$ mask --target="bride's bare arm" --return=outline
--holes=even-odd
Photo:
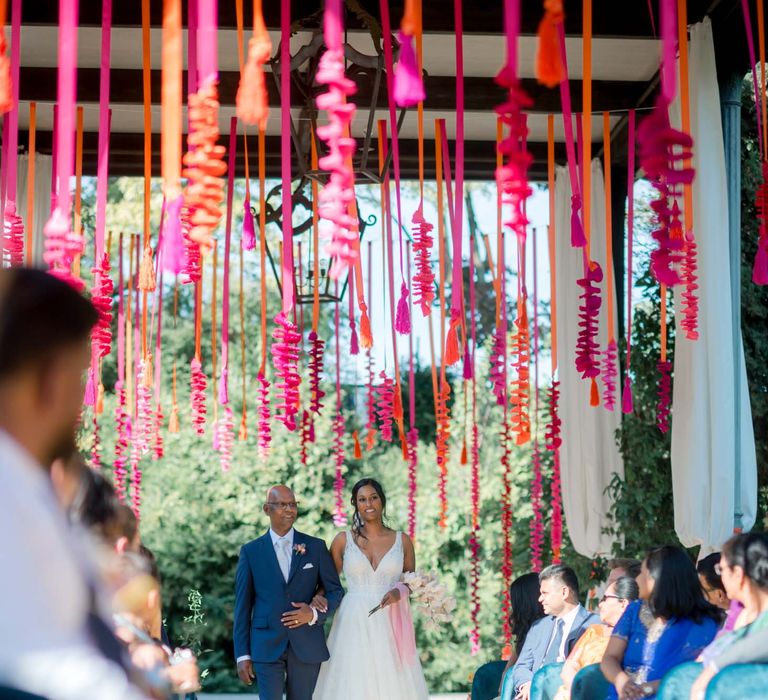
[[[338,573],[341,573],[343,566],[343,558],[346,545],[346,532],[340,532],[335,537],[331,545],[330,552]]]
[[[402,535],[403,541],[404,556],[403,565],[403,572],[412,572],[416,570],[415,549],[412,541],[407,534],[403,533]]]

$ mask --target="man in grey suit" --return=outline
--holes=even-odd
[[[597,615],[589,613],[579,602],[579,587],[577,577],[572,569],[563,565],[552,565],[543,570],[539,576],[540,586],[540,600],[546,616],[533,624],[528,633],[519,657],[511,671],[515,698],[522,700],[528,700],[533,675],[546,664],[564,661],[579,638],[590,625],[599,624],[600,620]]]

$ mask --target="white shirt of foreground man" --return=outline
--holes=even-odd
[[[128,683],[122,669],[105,659],[89,642],[86,634],[85,621],[88,610],[88,589],[69,535],[69,527],[52,491],[50,483],[42,467],[4,431],[0,430],[0,550],[4,564],[0,584],[0,619],[3,623],[0,638],[0,683],[42,695],[51,700],[136,700],[146,697]]]

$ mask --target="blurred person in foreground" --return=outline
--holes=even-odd
[[[66,458],[74,451],[76,428],[84,393],[83,376],[90,359],[90,331],[98,319],[95,308],[68,284],[45,272],[19,268],[0,270],[0,506],[0,549],[3,553],[4,574],[0,579],[0,617],[3,633],[0,637],[0,685],[30,692],[52,700],[133,700],[147,696],[131,684],[113,649],[114,636],[98,616],[95,605],[97,584],[88,577],[64,514],[54,495],[48,466],[57,458]]]

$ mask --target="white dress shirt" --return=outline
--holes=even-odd
[[[131,700],[146,697],[127,682],[122,669],[105,659],[91,644],[86,632],[85,622],[89,607],[88,589],[65,515],[56,500],[50,482],[43,469],[13,438],[0,428],[0,550],[4,564],[0,584],[0,619],[3,625],[0,640],[0,682],[55,700]]]
[[[294,554],[293,550],[295,530],[292,528],[282,537],[270,528],[269,533],[275,552],[280,569],[283,574],[283,578],[287,581],[289,574],[291,561]],[[280,543],[284,540],[287,540],[289,546],[286,549],[288,553],[287,570],[284,570],[284,566],[281,562],[281,546],[286,547]],[[318,619],[318,611],[313,607],[311,607],[313,618],[307,625],[314,626]],[[236,659],[237,664],[245,660],[251,660],[251,655],[242,655]]]
[[[561,662],[565,661],[567,655],[565,652],[566,641],[573,627],[576,618],[582,606],[578,605],[560,619],[562,619],[564,624],[562,636],[559,647],[557,661]]]

